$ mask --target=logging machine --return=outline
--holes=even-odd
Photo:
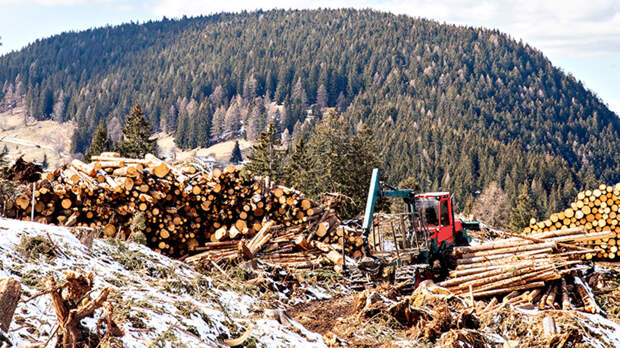
[[[422,279],[441,278],[455,265],[450,261],[452,246],[468,245],[470,239],[467,234],[467,230],[480,230],[479,222],[467,222],[454,218],[453,203],[453,196],[448,192],[415,193],[413,190],[396,188],[380,181],[380,171],[375,168],[372,173],[363,222],[363,238],[365,253],[368,257],[363,260],[358,267],[363,271],[377,271],[377,265],[390,265],[396,267],[394,274],[395,282],[410,280],[414,289]],[[403,199],[405,206],[405,213],[379,216],[374,220],[377,201],[382,198],[392,198]],[[375,223],[378,218],[384,221]]]

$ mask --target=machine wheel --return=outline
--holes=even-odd
[[[429,279],[430,267],[428,264],[412,264],[410,265],[402,265],[397,268],[395,272],[394,279],[394,283],[397,284],[407,281],[410,281],[406,286],[401,289],[402,292],[409,293],[413,292],[420,282],[426,279]]]
[[[364,290],[366,286],[372,284],[368,275],[363,273],[356,265],[347,267],[348,273],[346,277],[349,281],[353,290],[359,291]]]

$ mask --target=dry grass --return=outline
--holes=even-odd
[[[183,151],[176,146],[173,136],[165,133],[157,133],[156,136],[159,149],[163,153],[171,155],[178,160],[185,160],[195,156],[206,157],[212,156],[219,161],[228,161],[230,158],[235,144],[235,140],[232,140],[216,144],[207,148],[200,148]],[[252,142],[242,139],[238,139],[241,151],[244,158],[245,159],[251,150]]]
[[[6,146],[9,152],[9,160],[13,160],[22,155],[26,161],[33,161],[42,162],[46,153],[50,169],[70,160],[70,153],[71,140],[75,127],[74,123],[59,123],[51,120],[41,121],[28,120],[27,126],[24,122],[24,118],[25,114],[24,109],[20,107],[0,114],[0,151]]]

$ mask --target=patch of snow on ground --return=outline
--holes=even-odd
[[[113,240],[96,239],[91,250],[82,245],[69,229],[35,223],[0,218],[0,278],[14,277],[22,283],[22,300],[43,291],[43,277],[52,275],[59,284],[64,280],[64,271],[94,273],[95,290],[91,296],[95,298],[103,287],[115,289],[108,299],[114,304],[116,315],[122,318],[117,322],[125,334],[122,340],[124,347],[143,347],[152,345],[172,347],[201,347],[222,346],[221,339],[239,336],[250,326],[254,327],[252,337],[259,347],[325,347],[321,335],[309,332],[301,327],[288,327],[272,320],[263,319],[257,305],[258,300],[245,294],[239,294],[231,290],[216,289],[213,280],[195,271],[184,264],[156,253],[145,246]],[[28,302],[19,304],[9,331],[9,338],[15,346],[20,346],[46,342],[56,326],[56,317],[49,295],[42,295]],[[28,259],[15,249],[24,237],[42,236],[48,238],[46,232],[54,243],[62,252],[51,258]],[[90,329],[94,329],[97,319],[105,313],[100,308],[93,319],[84,320],[83,324]],[[320,294],[321,290],[315,289],[315,293]]]

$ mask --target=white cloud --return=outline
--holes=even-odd
[[[99,3],[107,3],[123,1],[124,0],[0,0],[0,5],[23,5],[30,4],[48,6],[66,6],[86,4]]]

